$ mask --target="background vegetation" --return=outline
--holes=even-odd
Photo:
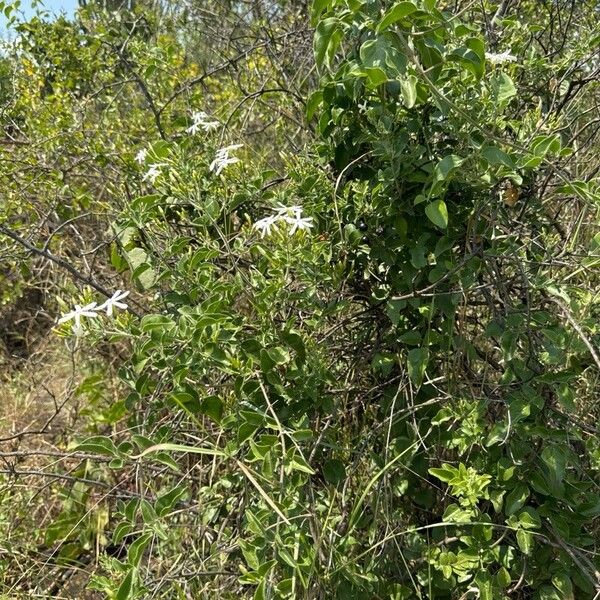
[[[600,8],[596,0],[410,0],[285,0],[87,1],[69,19],[45,13],[24,21],[16,3],[0,2],[13,29],[0,60],[0,359],[3,369],[0,390],[0,590],[3,598],[324,598],[559,599],[600,597],[599,294]]]

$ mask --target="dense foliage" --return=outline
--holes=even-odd
[[[2,59],[3,193],[0,209],[0,334],[10,375],[3,387],[0,519],[8,534],[0,546],[1,589],[6,597],[207,598],[596,598],[600,593],[600,440],[596,426],[599,369],[598,274],[600,10],[596,2],[392,0],[216,1],[205,2],[84,3],[73,19],[44,16],[12,24],[19,36]]]

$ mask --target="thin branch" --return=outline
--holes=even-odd
[[[88,285],[108,298],[112,297],[113,293],[109,290],[94,280],[91,276],[87,276],[79,271],[69,263],[63,259],[54,255],[47,249],[41,249],[37,247],[5,226],[0,225],[0,233],[8,237],[24,247],[32,253],[42,257],[56,264],[67,271],[78,280]],[[128,310],[136,316],[140,316],[136,311],[129,307]]]

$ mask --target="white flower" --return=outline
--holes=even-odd
[[[279,219],[277,216],[271,216],[261,219],[255,223],[254,223],[253,227],[261,232],[261,237],[265,237],[265,235],[270,235],[273,229],[276,225]]]
[[[76,305],[73,311],[71,311],[63,315],[58,321],[59,324],[72,320],[74,321],[73,326],[73,332],[77,335],[81,335],[83,331],[81,323],[82,317],[96,318],[98,316],[96,312],[97,302],[93,302],[84,306]]]
[[[192,135],[194,135],[198,132],[200,128],[200,124],[195,122],[191,125],[191,126],[186,129],[186,132]]]
[[[292,226],[288,234],[293,235],[297,231],[304,230],[308,230],[313,226],[312,217],[303,218],[299,215],[295,215],[292,217],[287,216],[283,219]]]
[[[302,213],[302,207],[296,205],[288,207],[278,203],[276,211],[279,216],[285,216],[292,215],[298,217],[300,217]]]
[[[205,132],[209,132],[218,129],[221,125],[222,124],[218,121],[208,121],[201,124],[201,126]]]
[[[108,317],[112,316],[114,307],[122,309],[126,309],[128,305],[120,301],[128,296],[130,292],[128,291],[117,290],[114,294],[101,305],[94,310],[105,310]]]
[[[301,230],[308,231],[313,225],[313,219],[310,217],[302,217],[302,207],[296,205],[287,207],[279,203],[275,209],[275,214],[264,218],[254,223],[253,227],[261,232],[261,237],[271,234],[272,230],[277,229],[278,223],[287,223],[290,227],[287,235],[292,235]]]
[[[204,111],[201,111],[192,113],[192,119],[193,123],[186,131],[194,136],[201,128],[206,132],[212,131],[220,127],[221,123],[215,120],[209,120],[210,118]]]
[[[141,165],[145,160],[147,156],[148,152],[146,149],[140,149],[138,153],[136,155],[135,160]]]
[[[161,168],[165,164],[155,164],[150,166],[149,170],[146,172],[142,179],[144,181],[148,180],[152,184],[154,184],[156,180],[161,173]]]
[[[209,166],[209,170],[215,172],[216,175],[220,175],[224,168],[232,164],[239,162],[239,158],[229,156],[229,153],[237,149],[242,147],[242,144],[236,144],[218,150],[213,161]]]
[[[497,54],[498,53],[486,53],[486,59],[491,63],[495,65],[500,64],[507,62],[515,62],[517,59],[517,57],[505,51],[505,52]]]
[[[217,175],[220,175],[225,168],[230,165],[239,162],[239,159],[235,157],[221,156],[217,155],[211,164],[209,168],[212,171]]]

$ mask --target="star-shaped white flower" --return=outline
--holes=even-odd
[[[253,224],[253,227],[261,232],[261,237],[265,238],[265,235],[270,235],[275,228],[277,223],[279,219],[277,216],[270,216],[259,220]]]
[[[217,129],[222,125],[219,121],[207,121],[202,123],[201,124],[202,129],[203,128],[205,132],[209,132],[213,131]]]
[[[515,62],[518,58],[506,51],[502,53],[486,53],[486,59],[491,63],[495,65],[500,64],[507,62]]]
[[[273,230],[276,230],[279,223],[286,223],[290,226],[286,233],[291,236],[298,231],[307,231],[314,226],[312,217],[302,217],[302,207],[297,205],[292,206],[288,206],[278,203],[274,210],[275,214],[264,218],[254,223],[253,228],[261,231],[261,237],[271,234]]]
[[[144,163],[146,158],[148,154],[148,151],[143,148],[138,151],[138,152],[135,157],[135,159],[140,165]]]
[[[210,117],[203,111],[197,111],[192,114],[192,119],[193,123],[186,131],[194,136],[201,128],[206,132],[212,131],[220,127],[221,123],[215,120],[210,120]]]
[[[74,310],[63,315],[57,322],[60,324],[73,320],[73,330],[76,335],[80,335],[83,330],[81,322],[82,317],[96,318],[98,316],[96,312],[97,308],[97,302],[93,302],[84,306],[79,305],[75,305]]]
[[[99,312],[101,310],[106,310],[107,316],[111,317],[113,313],[113,309],[116,307],[124,310],[129,306],[121,301],[131,293],[128,291],[117,290],[116,292],[101,305],[96,308]]]
[[[288,235],[293,235],[297,231],[303,230],[308,231],[313,225],[313,221],[311,217],[306,217],[304,218],[299,215],[294,215],[293,217],[285,216],[284,219],[291,227]]]
[[[152,184],[154,184],[156,180],[161,174],[161,168],[165,164],[155,164],[150,166],[148,170],[145,174],[142,179],[144,181],[148,181]]]
[[[214,159],[210,165],[209,170],[214,172],[216,175],[220,175],[224,168],[232,164],[239,162],[239,158],[229,156],[229,153],[237,149],[242,147],[242,144],[235,144],[218,150]]]
[[[191,124],[191,126],[186,129],[186,133],[188,133],[192,135],[195,135],[200,129],[200,124],[195,122]]]
[[[279,203],[278,204],[276,209],[276,213],[280,216],[290,216],[292,215],[296,217],[301,217],[302,211],[302,207],[297,205],[289,206],[285,206]]]

